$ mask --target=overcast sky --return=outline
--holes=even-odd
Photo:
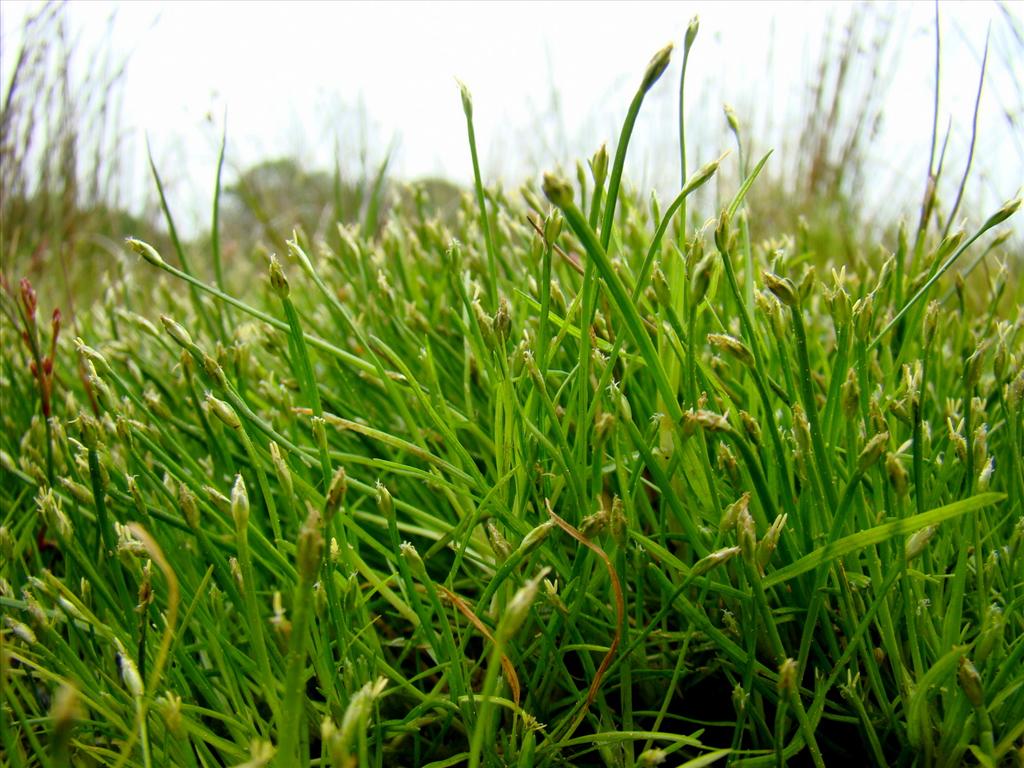
[[[743,124],[762,130],[761,146],[786,143],[785,124],[812,78],[830,19],[846,19],[851,6],[820,3],[583,3],[327,3],[70,2],[66,11],[81,51],[109,51],[128,60],[122,109],[134,195],[148,194],[143,148],[147,135],[170,186],[176,207],[194,217],[206,210],[223,116],[227,114],[230,164],[237,169],[269,156],[294,155],[313,166],[330,167],[337,137],[352,174],[358,147],[367,147],[372,161],[394,145],[393,171],[404,179],[437,175],[467,182],[472,174],[455,77],[466,83],[474,96],[476,128],[485,176],[513,181],[593,151],[602,140],[612,145],[630,98],[651,55],[668,41],[678,45],[672,67],[652,93],[637,128],[631,175],[664,184],[678,175],[673,143],[682,36],[691,16],[700,14],[701,30],[688,67],[688,118],[694,138],[692,163],[705,162],[727,148],[721,105],[733,103]],[[1020,63],[1024,44],[1013,35],[1011,16],[1020,35],[1021,4],[941,3],[942,57],[941,120],[952,118],[951,157],[965,157],[986,29],[992,27],[991,75],[982,99],[976,196],[993,205],[1016,194],[1024,177],[1024,144],[1011,128],[1006,111],[1021,119],[1021,77],[1007,61]],[[885,188],[919,190],[928,164],[934,53],[934,5],[903,2],[894,15],[899,56],[882,75],[887,94],[885,123],[870,154]],[[4,87],[23,19],[38,3],[1,2]]]

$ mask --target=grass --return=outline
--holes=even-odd
[[[259,284],[233,294],[172,235],[174,255],[135,238],[125,244],[148,271],[146,282],[120,283],[63,335],[59,315],[47,322],[29,282],[3,291],[3,358],[0,697],[2,751],[9,765],[640,766],[730,764],[1020,765],[1024,748],[1024,437],[1020,275],[954,269],[999,258],[1016,199],[969,231],[946,234],[929,206],[913,239],[903,232],[879,267],[817,263],[799,232],[753,243],[748,235],[759,210],[746,199],[771,157],[755,158],[721,211],[695,211],[690,195],[715,179],[726,157],[688,175],[671,205],[622,191],[622,169],[633,124],[673,53],[666,47],[647,66],[612,152],[600,150],[577,186],[552,173],[517,201],[477,181],[447,224],[419,205],[398,206],[382,229],[346,227],[314,241],[296,230]],[[475,168],[472,100],[461,90]]]

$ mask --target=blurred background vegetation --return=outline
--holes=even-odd
[[[62,306],[66,317],[95,300],[110,281],[130,277],[134,264],[120,246],[125,235],[144,237],[168,256],[173,253],[169,224],[155,187],[142,199],[127,199],[124,188],[122,91],[128,60],[115,58],[111,51],[83,50],[69,32],[65,5],[50,2],[27,18],[18,50],[3,50],[11,76],[3,85],[0,125],[0,242],[3,280],[9,287],[25,276],[36,286],[44,304]],[[872,184],[866,157],[884,116],[887,79],[899,40],[891,33],[898,6],[859,5],[843,22],[830,25],[819,61],[809,71],[808,82],[792,90],[801,101],[795,125],[787,128],[788,140],[750,194],[755,242],[783,233],[800,233],[823,258],[853,264],[879,255],[860,251],[868,230],[894,241],[899,205],[872,205],[863,191]],[[378,163],[368,161],[374,146],[337,148],[334,168],[309,168],[297,157],[269,158],[229,174],[222,186],[218,235],[230,287],[265,269],[267,253],[284,251],[284,241],[296,227],[311,241],[337,238],[336,221],[377,234],[395,207],[421,206],[444,221],[458,215],[465,189],[438,177],[408,183],[388,175],[389,150]],[[724,171],[725,189],[768,148],[759,141],[782,112],[754,98],[717,121],[713,144],[739,154],[731,177]],[[912,178],[909,188],[919,190],[921,208],[941,232],[957,211],[971,206],[971,185],[963,183],[964,168],[942,167],[949,130],[939,119],[931,169],[941,179]],[[999,94],[1002,111],[1010,125],[1020,129],[1024,112],[1024,89],[1018,64],[1024,57],[1024,32],[1019,18],[1002,6],[1010,42],[988,66],[1007,70],[1012,88]],[[210,260],[211,232],[205,230],[183,242],[200,271],[212,276]],[[553,93],[550,108],[557,113],[559,101]],[[666,129],[666,145],[676,140]]]

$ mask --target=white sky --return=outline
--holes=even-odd
[[[692,167],[730,147],[723,131],[722,104],[733,103],[744,125],[775,127],[756,139],[761,147],[785,141],[784,118],[791,114],[813,72],[829,14],[845,19],[851,6],[820,3],[414,2],[356,3],[78,2],[68,4],[70,25],[85,51],[109,51],[128,58],[123,113],[133,195],[151,195],[145,164],[145,136],[149,139],[187,230],[205,220],[223,114],[228,114],[229,165],[238,169],[263,158],[293,154],[313,166],[331,167],[336,135],[352,175],[358,146],[367,145],[372,163],[395,141],[394,172],[405,179],[437,174],[465,182],[472,178],[464,121],[454,77],[463,80],[473,92],[477,138],[485,177],[510,181],[590,154],[602,140],[613,146],[625,110],[650,56],[668,41],[678,45],[672,67],[651,93],[633,139],[630,172],[663,185],[676,183],[675,116],[682,37],[690,17],[699,12],[702,26],[689,62],[687,95]],[[940,120],[952,117],[951,157],[957,176],[965,155],[986,27],[992,23],[991,76],[983,96],[973,193],[988,206],[1017,195],[1024,173],[1024,141],[1012,132],[1003,112],[1022,109],[1020,62],[1024,43],[1013,43],[1006,12],[1021,18],[1021,3],[942,3],[943,48]],[[875,189],[905,189],[916,201],[928,164],[934,51],[933,4],[901,3],[895,20],[901,58],[886,75],[888,95],[884,128],[871,152],[873,165],[886,180]],[[1,4],[4,86],[23,17],[39,4],[6,0]],[[561,121],[552,118],[552,99],[559,102]],[[112,31],[106,22],[117,11]]]

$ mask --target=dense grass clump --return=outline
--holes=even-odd
[[[930,215],[856,263],[829,264],[803,230],[752,243],[745,197],[769,158],[753,165],[722,211],[687,211],[687,197],[716,178],[717,161],[698,169],[669,206],[621,190],[623,159],[642,100],[669,64],[669,48],[651,60],[612,156],[600,149],[574,185],[553,174],[515,200],[481,183],[444,222],[409,196],[379,233],[345,227],[316,242],[296,231],[259,285],[230,295],[191,258],[129,238],[153,280],[118,285],[78,323],[76,339],[43,314],[30,283],[5,286],[3,356],[0,698],[2,751],[13,765],[611,766],[739,764],[1001,765],[1019,761],[1024,740],[1024,380],[1019,312],[1024,287],[1004,269],[947,281],[954,266],[998,260],[1004,239],[990,235],[1020,207],[1010,202],[971,232],[935,233]],[[472,148],[472,101],[462,92]]]

